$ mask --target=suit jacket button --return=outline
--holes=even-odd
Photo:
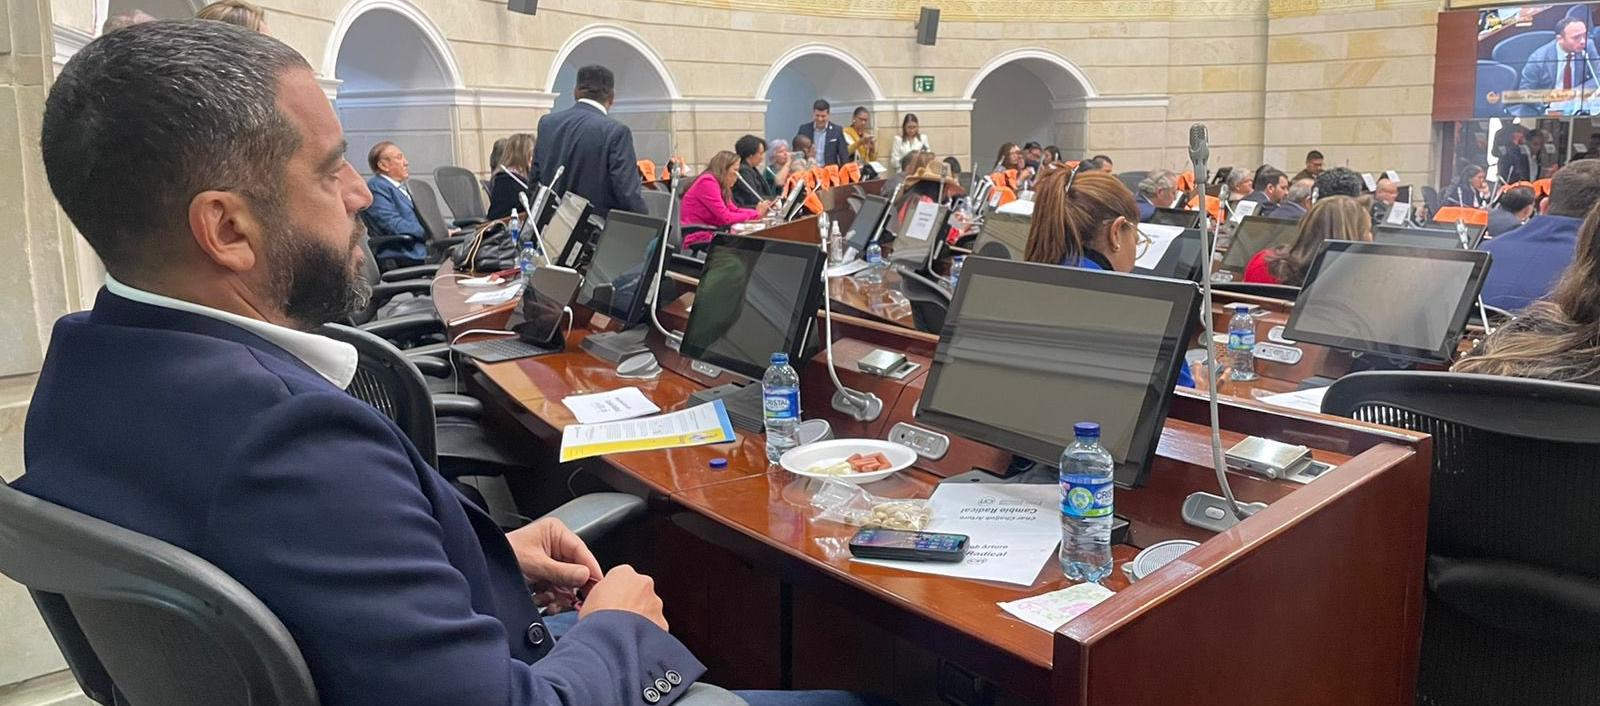
[[[526,632],[526,638],[530,645],[537,647],[541,645],[546,641],[547,635],[546,627],[540,622],[535,622],[529,626]]]
[[[643,692],[643,699],[649,704],[653,705],[658,703],[662,697],[660,693],[654,687],[646,687]]]
[[[659,678],[654,681],[654,688],[663,694],[669,693],[674,686],[665,679]]]
[[[674,670],[667,670],[664,675],[666,680],[673,686],[681,685],[683,680],[680,674]]]

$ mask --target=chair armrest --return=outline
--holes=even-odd
[[[451,225],[461,228],[465,228],[475,226],[484,223],[487,219],[481,218],[459,218],[451,221]]]
[[[447,250],[468,240],[471,235],[460,235],[434,239],[429,241],[428,245],[431,250],[442,251]]]
[[[410,348],[403,350],[402,353],[409,358],[428,358],[447,361],[451,352],[449,343],[435,343]]]
[[[371,295],[369,301],[374,310],[400,294],[412,294],[418,296],[429,295],[431,288],[431,282],[422,280],[392,281],[382,281],[371,286]]]
[[[449,362],[441,358],[425,355],[413,356],[404,354],[404,358],[426,376],[441,379],[448,379],[452,373],[452,368]]]
[[[383,319],[362,325],[359,329],[386,339],[396,339],[444,332],[444,323],[438,319],[436,315],[427,313],[420,313]]]
[[[381,282],[400,282],[412,280],[419,280],[431,284],[432,279],[439,269],[437,265],[418,265],[406,267],[396,268],[383,272],[381,276]]]
[[[412,236],[402,235],[368,235],[368,244],[372,251],[376,252],[387,246],[393,245],[406,246],[415,240]]]
[[[483,412],[483,406],[481,401],[466,395],[447,393],[436,393],[431,396],[436,417],[451,417],[475,419],[480,418]]]
[[[642,514],[645,509],[644,499],[624,493],[600,492],[580,496],[543,515],[558,519],[588,544],[592,544],[626,522]]]

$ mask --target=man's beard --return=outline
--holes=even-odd
[[[371,285],[365,278],[354,253],[366,234],[364,225],[357,219],[353,223],[348,247],[341,252],[324,244],[313,235],[298,231],[288,224],[287,214],[280,214],[284,217],[268,219],[269,223],[284,224],[268,234],[266,255],[271,270],[272,294],[284,316],[302,328],[308,329],[325,323],[346,321],[356,312],[365,308],[371,294]]]

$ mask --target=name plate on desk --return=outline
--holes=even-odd
[[[1288,346],[1296,345],[1296,341],[1287,339],[1284,334],[1287,327],[1280,325],[1274,326],[1269,330],[1268,336],[1268,340],[1273,343],[1282,344]]]
[[[1253,352],[1255,359],[1264,360],[1290,366],[1297,364],[1303,358],[1303,350],[1296,347],[1280,345],[1272,343],[1261,342],[1256,344]]]
[[[715,378],[720,376],[724,373],[720,368],[695,360],[693,360],[690,367],[693,371],[711,378]]]

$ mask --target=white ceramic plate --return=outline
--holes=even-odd
[[[792,449],[782,455],[779,462],[784,469],[796,474],[810,478],[823,479],[831,478],[854,484],[868,483],[884,479],[912,465],[918,456],[915,451],[898,443],[875,439],[837,439],[813,443]],[[806,469],[821,464],[830,464],[846,460],[854,454],[881,453],[893,464],[890,469],[878,471],[837,476],[809,473]]]

